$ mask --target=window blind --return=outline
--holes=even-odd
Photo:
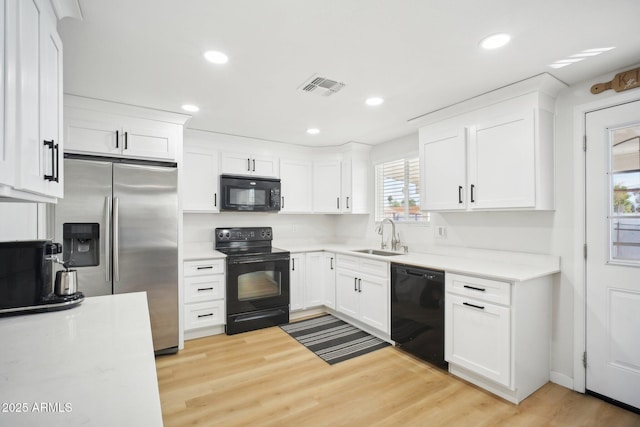
[[[376,220],[380,221],[385,218],[389,218],[399,222],[424,221],[426,217],[420,210],[420,170],[418,157],[410,159],[402,159],[380,164],[375,166],[376,184]]]

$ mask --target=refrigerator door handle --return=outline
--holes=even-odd
[[[113,200],[113,258],[114,278],[115,282],[119,282],[119,200],[117,196]]]
[[[105,198],[105,217],[104,219],[105,223],[104,242],[105,260],[106,282],[110,282],[111,278],[110,241],[109,236],[111,235],[110,230],[111,217],[112,209],[112,199],[110,195]]]

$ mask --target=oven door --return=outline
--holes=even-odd
[[[227,315],[232,315],[251,312],[279,307],[288,307],[290,300],[289,273],[289,255],[271,259],[265,259],[260,257],[244,256],[227,260],[227,291],[226,295],[227,305]]]

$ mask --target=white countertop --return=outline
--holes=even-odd
[[[86,298],[79,306],[63,311],[0,318],[0,406],[0,426],[163,426],[146,292]]]
[[[474,275],[501,280],[516,282],[530,280],[556,273],[560,271],[560,258],[552,255],[456,247],[444,247],[434,248],[432,252],[416,252],[410,251],[407,255],[401,252],[393,256],[383,256],[358,253],[352,251],[362,249],[378,249],[378,245],[369,242],[347,243],[339,243],[286,240],[273,240],[273,246],[294,253],[318,251],[329,251],[337,253],[362,257],[441,270],[451,273]],[[225,258],[224,254],[213,249],[213,243],[193,243],[185,246],[184,260]]]
[[[397,263],[412,265],[419,267],[443,270],[450,273],[455,273],[473,275],[514,282],[526,281],[556,273],[560,271],[560,260],[557,256],[516,252],[454,247],[446,247],[435,249],[433,253],[413,252],[406,254],[400,252],[394,256],[382,256],[359,253],[352,251],[363,249],[378,249],[378,246],[365,243],[335,244],[317,244],[302,242],[281,241],[274,242],[274,246],[294,252],[306,252],[322,250],[348,255],[357,256]]]

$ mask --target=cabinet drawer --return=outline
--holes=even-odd
[[[187,330],[225,324],[225,304],[223,300],[209,302],[185,305],[184,310],[184,328]]]
[[[340,254],[337,254],[337,268],[341,268],[350,270],[357,269],[359,265],[360,258],[358,257]]]
[[[389,273],[389,264],[388,262],[369,259],[367,258],[360,258],[360,264],[359,269],[361,272],[376,276],[382,278],[387,278]]]
[[[210,260],[184,261],[184,277],[218,274],[224,273],[225,259],[216,259]]]
[[[375,276],[387,279],[389,270],[389,263],[385,261],[381,261],[364,257],[361,257],[339,254],[337,256],[337,268],[353,271],[356,275],[361,273]]]
[[[225,294],[225,276],[221,274],[218,275],[190,277],[186,277],[184,281],[184,302],[189,303],[210,301],[218,299],[223,299]]]
[[[492,302],[497,304],[510,305],[511,301],[511,283],[469,276],[446,273],[445,278],[446,291],[448,292],[470,297],[482,301]]]

